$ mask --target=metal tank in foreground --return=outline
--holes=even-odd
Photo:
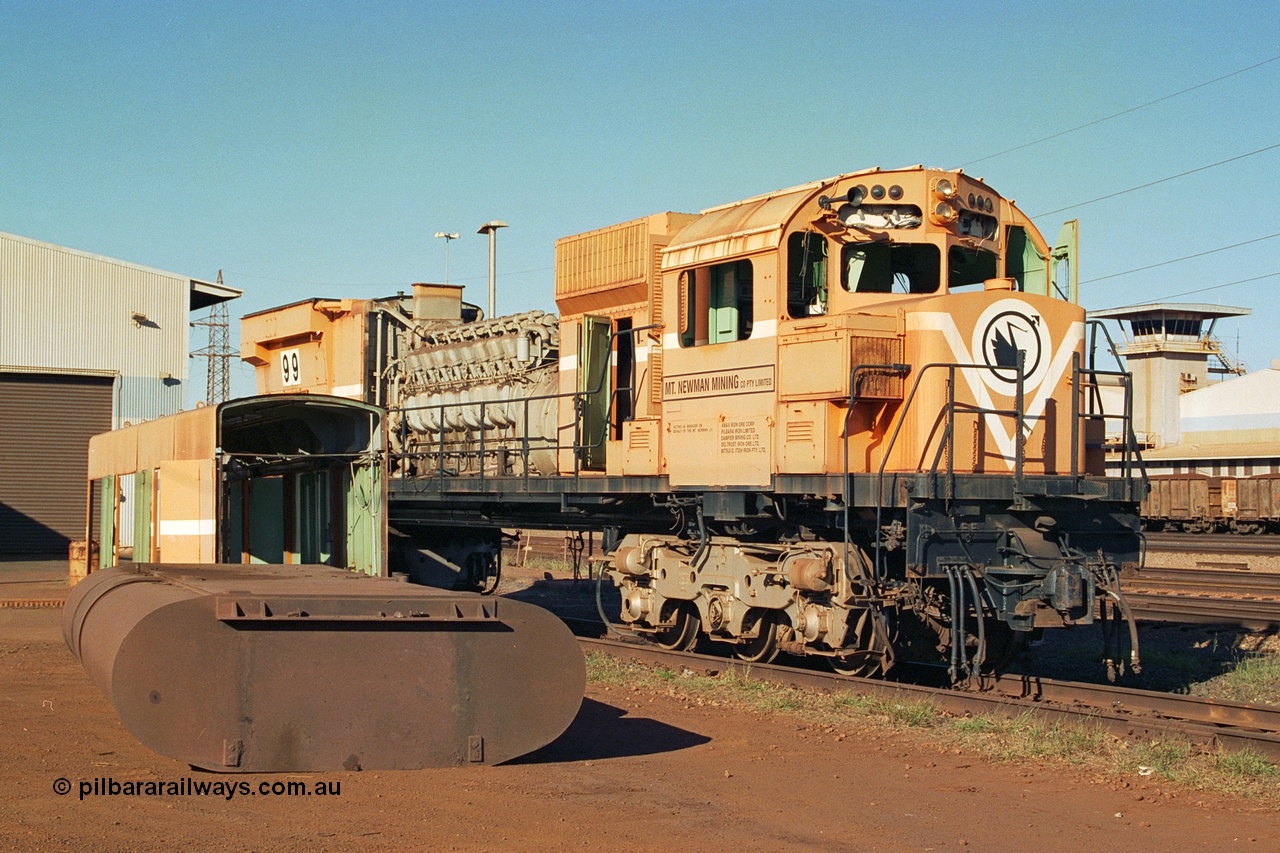
[[[585,690],[584,656],[567,627],[549,612],[519,601],[438,590],[323,566],[139,564],[95,572],[75,587],[64,609],[63,629],[66,642],[139,742],[160,754],[212,772],[259,772],[406,769],[499,763],[538,749],[558,737],[576,716]]]

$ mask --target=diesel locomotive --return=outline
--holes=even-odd
[[[769,661],[781,652],[823,658],[840,673],[881,675],[902,659],[942,664],[957,681],[1002,666],[1023,640],[1045,629],[1128,617],[1118,575],[1140,561],[1139,504],[1146,490],[1140,466],[1126,451],[1118,476],[1103,474],[1104,421],[1130,410],[1102,411],[1098,386],[1127,383],[1123,372],[1095,363],[1084,312],[1077,303],[1076,224],[1068,223],[1052,246],[1015,203],[963,171],[916,167],[852,172],[690,214],[660,213],[556,241],[555,316],[537,311],[490,318],[449,285],[415,285],[413,293],[381,300],[309,300],[244,318],[241,355],[257,366],[259,393],[311,392],[350,396],[387,408],[389,517],[403,569],[422,581],[444,566],[472,587],[490,586],[499,569],[502,528],[599,531],[612,560],[604,572],[622,594],[616,625],[669,648],[688,649],[701,640],[726,644],[745,661]]]

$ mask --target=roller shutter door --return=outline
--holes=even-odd
[[[86,512],[87,446],[91,436],[111,429],[113,380],[108,377],[15,373],[0,373],[0,554],[44,554],[66,556],[69,541],[83,538]]]

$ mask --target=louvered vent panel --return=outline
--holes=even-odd
[[[805,443],[812,442],[814,437],[814,423],[811,421],[788,421],[786,427],[785,440],[789,443]]]
[[[650,385],[651,392],[650,399],[653,404],[660,405],[662,401],[663,363],[663,356],[662,343],[660,342],[650,347],[649,355]]]
[[[651,443],[651,431],[643,427],[634,427],[631,431],[628,445],[630,450],[648,450]]]
[[[659,246],[653,247],[651,278],[652,286],[650,296],[650,323],[660,326],[663,324],[663,280],[661,268],[661,250]]]

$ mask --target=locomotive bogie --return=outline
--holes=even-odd
[[[636,631],[653,634],[671,629],[683,607],[696,607],[699,632],[714,641],[742,646],[760,642],[763,633],[774,631],[779,647],[793,653],[832,656],[843,647],[857,591],[843,569],[844,563],[834,546],[747,545],[726,537],[713,537],[704,548],[695,549],[686,541],[664,536],[630,536],[618,547],[610,576],[622,592],[622,622]]]

